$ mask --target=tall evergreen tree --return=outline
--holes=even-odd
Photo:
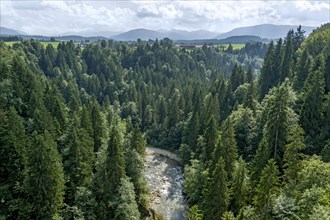
[[[246,164],[242,158],[241,156],[238,161],[235,165],[235,168],[233,174],[233,179],[231,184],[232,198],[232,209],[236,215],[237,214],[238,214],[241,208],[246,205],[247,200],[248,202],[249,191],[249,187]]]
[[[96,101],[94,101],[91,112],[91,120],[93,129],[94,147],[94,152],[97,152],[100,148],[101,147],[104,136],[104,127],[103,123],[104,123],[102,118],[101,111],[99,105]]]
[[[27,172],[25,183],[25,192],[27,196],[27,201],[30,207],[29,219],[51,219],[59,215],[63,205],[64,183],[63,169],[60,155],[57,151],[56,144],[51,136],[46,130],[44,134],[34,134],[33,137],[32,144],[28,151]]]
[[[261,174],[259,184],[257,185],[256,192],[254,199],[254,203],[255,205],[258,209],[261,214],[262,218],[263,219],[268,220],[272,219],[271,214],[271,209],[275,194],[278,193],[279,181],[279,173],[278,168],[273,159],[272,159],[270,160],[269,160],[266,166],[263,170]]]
[[[80,122],[78,117],[75,113],[72,117],[71,122],[69,126],[69,130],[65,141],[64,158],[65,159],[64,168],[67,180],[66,197],[66,203],[72,206],[75,196],[75,192],[77,191],[77,187],[88,187],[92,180],[92,173],[94,166],[94,162],[93,139],[88,135],[87,131],[79,126]]]
[[[280,77],[281,81],[284,81],[285,78],[289,76],[291,77],[292,75],[292,70],[294,63],[293,57],[294,55],[294,32],[295,31],[291,30],[287,33],[287,35],[285,39],[285,47],[283,63]]]
[[[212,114],[209,120],[204,134],[205,144],[204,149],[204,153],[205,155],[203,156],[206,162],[212,159],[212,156],[217,144],[218,140],[217,122],[216,121],[213,115]]]
[[[222,216],[225,212],[226,211],[229,204],[229,194],[228,185],[227,174],[225,170],[225,162],[224,160],[221,156],[218,161],[212,174],[211,180],[208,191],[208,196],[205,198],[206,202],[205,212],[204,215],[206,219],[221,219]]]
[[[276,87],[267,95],[267,99],[265,105],[264,111],[266,111],[266,125],[265,123],[264,131],[268,146],[269,146],[272,154],[272,158],[277,161],[281,165],[282,163],[282,159],[284,151],[284,147],[286,143],[287,136],[289,127],[288,128],[289,106],[290,102],[293,97],[289,97],[293,94],[290,94],[291,88],[288,81],[287,81]]]
[[[136,150],[142,157],[145,155],[145,147],[146,143],[144,138],[141,132],[138,127],[135,127],[132,132],[131,145],[132,149]]]
[[[234,170],[234,163],[236,160],[238,156],[237,151],[237,144],[236,142],[234,130],[231,120],[227,119],[228,120],[224,121],[222,127],[221,125],[221,130],[220,141],[219,139],[218,145],[214,152],[214,166],[216,166],[216,164],[220,157],[222,157],[224,161],[225,165],[225,170],[228,175],[229,179],[231,179],[233,170]]]
[[[316,58],[316,61],[312,72],[311,72],[304,85],[303,92],[303,102],[300,113],[301,119],[300,117],[301,124],[306,134],[307,144],[307,151],[310,153],[317,153],[321,151],[318,145],[319,138],[319,134],[321,133],[323,118],[323,113],[322,109],[325,96],[325,92],[324,71],[324,60],[322,54]]]
[[[261,70],[259,80],[259,85],[260,89],[259,96],[259,100],[262,100],[264,97],[268,92],[274,85],[271,80],[272,79],[272,75],[274,71],[273,68],[274,56],[273,58],[274,52],[274,44],[272,40],[269,45],[268,50],[266,54],[264,59],[264,63]]]
[[[300,92],[302,89],[307,78],[309,74],[312,70],[313,60],[312,58],[309,54],[307,50],[303,50],[302,54],[298,57],[298,59],[296,67],[295,75],[294,88],[298,91]]]
[[[298,125],[294,125],[296,126],[291,127],[288,139],[288,144],[285,146],[284,159],[283,159],[285,163],[284,167],[285,169],[284,174],[285,172],[285,178],[290,181],[295,181],[297,180],[298,172],[300,171],[301,167],[301,162],[302,156],[300,152],[305,148],[304,139],[304,132],[302,128]]]
[[[114,218],[112,219],[119,220],[129,220],[127,219],[135,220],[139,220],[140,218],[140,214],[138,210],[138,206],[136,202],[135,197],[134,187],[132,183],[127,178],[123,177],[124,178],[121,178],[117,196],[117,199],[116,204],[117,202]]]
[[[112,126],[109,139],[105,157],[104,161],[100,161],[100,164],[97,170],[96,175],[94,179],[94,189],[98,205],[96,213],[98,219],[109,219],[114,218],[115,204],[115,200],[117,191],[120,184],[121,178],[125,178],[125,165],[122,136],[121,132],[118,127]]]
[[[29,141],[25,133],[25,131],[22,118],[18,115],[16,110],[12,107],[7,112],[0,110],[0,181],[0,196],[2,200],[2,204],[0,206],[0,213],[10,219],[15,219],[19,218],[20,214],[24,210],[23,201],[24,196],[23,191],[24,175],[27,157],[26,152]]]

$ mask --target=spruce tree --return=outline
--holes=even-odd
[[[26,152],[29,142],[25,132],[22,118],[17,113],[17,111],[12,106],[7,112],[0,109],[0,180],[0,198],[2,199],[2,203],[0,206],[0,211],[1,215],[7,216],[8,219],[15,219],[19,218],[19,213],[24,211],[23,202],[24,195],[23,192],[24,175],[27,157]]]
[[[272,159],[270,160],[269,160],[266,166],[263,170],[260,177],[260,180],[257,186],[255,191],[256,193],[254,197],[254,204],[258,209],[262,217],[262,219],[268,220],[272,219],[271,214],[271,210],[274,198],[274,196],[278,193],[279,187],[279,173],[278,168],[273,159]]]
[[[87,131],[79,126],[80,122],[78,117],[75,113],[72,117],[71,122],[69,126],[69,130],[65,141],[64,158],[65,159],[64,168],[67,180],[66,197],[66,203],[72,206],[75,196],[75,192],[77,191],[77,187],[87,187],[91,183],[94,164],[93,139],[88,135]]]
[[[249,192],[249,181],[247,173],[248,171],[245,163],[241,156],[235,165],[235,168],[233,174],[233,179],[231,184],[232,198],[232,209],[236,215],[237,215],[242,207],[245,206],[248,200]]]
[[[260,73],[259,82],[260,91],[259,94],[259,100],[262,100],[264,97],[268,92],[274,85],[272,82],[272,77],[274,70],[273,71],[274,53],[274,44],[272,40],[269,45],[268,50],[265,56],[263,65]]]
[[[56,216],[58,216],[63,205],[64,183],[63,169],[60,155],[57,151],[57,147],[51,135],[46,131],[42,134],[33,134],[32,140],[32,144],[28,151],[27,169],[27,173],[25,181],[25,192],[27,196],[27,202],[32,206],[29,214],[30,219],[51,219]]]
[[[221,219],[222,216],[225,212],[226,211],[229,204],[229,198],[228,181],[227,174],[225,168],[225,162],[224,160],[221,156],[218,161],[212,174],[211,180],[208,191],[208,195],[205,199],[205,211],[204,215],[206,219],[212,219],[216,220],[217,219]]]
[[[126,170],[127,176],[131,178],[131,182],[132,182],[134,186],[134,190],[136,197],[137,202],[139,209],[140,212],[143,216],[148,214],[148,190],[147,183],[145,179],[143,174],[144,172],[144,164],[143,155],[140,155],[134,148],[130,147],[127,151],[125,155],[126,166]]]
[[[321,149],[319,148],[318,143],[320,141],[319,136],[321,132],[323,119],[323,111],[322,109],[325,96],[324,67],[324,60],[322,54],[316,58],[315,65],[304,85],[303,92],[303,103],[301,109],[300,116],[301,116],[300,120],[302,127],[306,133],[307,145],[307,152],[311,154],[312,153],[319,153]]]
[[[139,128],[137,126],[133,129],[132,133],[131,144],[132,149],[136,150],[143,158],[145,154],[145,148],[146,142]]]
[[[291,88],[288,81],[287,81],[276,87],[267,95],[267,99],[266,108],[263,110],[266,111],[266,123],[264,129],[264,131],[268,146],[269,146],[272,154],[272,158],[277,161],[281,166],[282,162],[282,159],[284,151],[284,145],[285,147],[289,126],[288,128],[289,107],[292,100]]]
[[[115,205],[116,195],[121,179],[125,177],[125,166],[122,135],[118,127],[112,126],[108,143],[108,146],[104,156],[105,156],[103,162],[101,159],[102,155],[99,155],[99,163],[94,181],[93,187],[98,205],[96,212],[97,218],[102,220],[114,218]]]
[[[218,140],[218,138],[217,123],[213,115],[212,114],[210,118],[208,121],[206,129],[204,134],[205,144],[204,149],[204,153],[205,155],[203,156],[205,160],[206,161],[210,161],[208,160],[212,159],[213,153],[216,147]]]
[[[234,163],[236,160],[238,156],[237,151],[237,144],[236,142],[234,130],[231,120],[227,119],[228,120],[224,121],[222,126],[221,127],[221,132],[220,139],[218,143],[217,147],[214,152],[214,164],[215,166],[220,157],[222,157],[224,161],[225,165],[225,170],[228,175],[229,179],[231,179],[233,170],[234,170]]]
[[[102,144],[104,136],[104,128],[102,116],[101,111],[99,105],[96,101],[94,101],[91,111],[91,120],[93,129],[94,147],[94,152],[98,152]]]
[[[294,125],[296,126],[291,127],[288,139],[288,144],[285,146],[284,159],[283,159],[285,163],[284,166],[285,170],[284,171],[284,175],[287,181],[295,181],[297,180],[298,172],[300,171],[301,167],[301,163],[302,155],[300,152],[305,148],[304,139],[304,132],[302,128],[298,125]]]
[[[293,57],[294,55],[294,41],[293,43],[294,32],[295,31],[291,30],[287,33],[287,35],[285,39],[285,48],[283,62],[281,71],[280,80],[283,82],[286,77],[292,77],[292,70],[294,63]]]
[[[127,219],[134,220],[139,220],[140,218],[140,214],[138,210],[138,206],[136,202],[135,197],[134,187],[132,183],[130,182],[128,178],[124,177],[120,179],[120,184],[118,190],[116,202],[116,207],[115,214],[113,219],[118,220],[129,220]]]

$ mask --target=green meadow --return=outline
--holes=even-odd
[[[50,44],[54,47],[57,47],[60,42],[40,42],[42,45],[46,47],[49,43]],[[11,46],[16,43],[19,43],[19,41],[13,41],[11,42],[5,42],[6,45]]]
[[[231,44],[234,50],[240,49],[244,47],[246,45],[244,44]],[[215,46],[221,47],[225,47],[225,49],[227,49],[229,45],[230,44],[218,44]]]

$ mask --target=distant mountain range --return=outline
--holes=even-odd
[[[4,27],[0,27],[0,35],[7,35],[14,36],[19,35],[23,35],[26,33],[18,31]]]
[[[179,30],[160,30],[136,29],[121,33],[107,31],[97,32],[93,31],[75,32],[68,32],[60,36],[53,36],[58,40],[73,40],[77,41],[88,40],[93,41],[101,39],[113,39],[119,41],[136,41],[137,39],[146,40],[162,39],[166,37],[180,42],[187,41],[205,42],[221,40],[226,39],[225,43],[244,43],[259,40],[264,42],[268,40],[282,38],[286,36],[287,32],[291,29],[296,30],[298,26],[290,25],[283,25],[264,24],[260,25],[236,28],[228,32],[221,34],[204,30],[191,31]],[[11,35],[20,36],[26,39],[32,38],[40,40],[50,39],[51,36],[28,35],[22,32],[4,27],[0,27],[0,35]],[[310,34],[315,27],[304,26],[302,27],[306,32],[306,36]]]
[[[122,41],[134,41],[138,39],[145,40],[153,39],[152,40],[158,39],[162,39],[166,37],[170,38],[174,40],[183,40],[202,39],[207,39],[214,38],[218,34],[216,33],[204,30],[193,31],[177,30],[170,30],[172,31],[164,30],[157,30],[159,31],[144,29],[135,29],[117,35],[111,36],[112,39]]]
[[[289,25],[281,25],[265,24],[261,24],[263,25],[259,25],[244,27],[236,28],[228,32],[221,34],[216,37],[218,39],[222,39],[227,38],[232,36],[236,36],[249,35],[258,36],[262,38],[272,39],[276,39],[285,37],[287,33],[290,29],[292,29],[296,30],[299,26]],[[312,32],[315,27],[303,26],[302,25],[302,29],[306,31],[305,35],[307,36],[308,35]]]
[[[245,35],[241,36],[233,36],[223,39],[211,39],[191,40],[177,40],[176,43],[181,44],[191,44],[198,45],[203,44],[205,43],[210,45],[221,44],[243,44],[257,42],[262,42],[267,43],[265,42],[270,42],[270,39],[261,38],[257,36],[254,36]]]

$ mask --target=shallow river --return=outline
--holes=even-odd
[[[183,190],[183,172],[180,159],[175,155],[167,151],[155,148],[147,148],[147,154],[145,158],[145,176],[147,180],[151,193],[150,201],[151,208],[158,214],[162,215],[165,220],[182,220],[187,219],[186,215],[187,211],[187,206],[186,201],[182,192]]]

